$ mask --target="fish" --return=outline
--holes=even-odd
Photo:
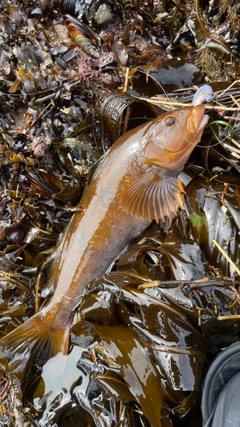
[[[168,112],[126,133],[117,140],[99,162],[68,226],[58,244],[48,283],[55,289],[49,302],[28,320],[0,340],[1,349],[6,357],[29,355],[38,361],[46,360],[60,352],[67,354],[69,348],[70,332],[75,311],[81,302],[85,287],[90,286],[93,280],[102,276],[121,251],[134,239],[142,234],[155,219],[167,232],[179,208],[184,208],[184,187],[178,176],[183,169],[190,155],[200,140],[209,117],[204,112],[204,105],[186,107]]]

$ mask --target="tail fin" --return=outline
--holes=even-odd
[[[4,354],[7,358],[27,355],[41,364],[45,362],[45,361],[59,352],[67,353],[69,344],[70,328],[71,324],[67,324],[63,321],[63,325],[53,326],[53,318],[52,313],[47,311],[43,314],[43,309],[23,324],[8,334],[0,340],[0,345],[2,348]]]

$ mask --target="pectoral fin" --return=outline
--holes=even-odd
[[[184,193],[184,189],[180,180],[174,177],[166,178],[162,178],[153,171],[149,171],[138,179],[125,190],[121,199],[120,205],[124,211],[131,214],[131,215],[147,219],[151,222],[154,220],[159,223],[161,223],[166,231],[171,226],[172,220],[176,215],[179,207],[184,208],[184,201],[182,193]]]

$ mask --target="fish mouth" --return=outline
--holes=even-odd
[[[199,125],[199,131],[202,131],[205,126],[207,125],[209,118],[209,116],[205,114],[204,114]]]
[[[208,122],[209,116],[205,114],[204,115],[205,107],[205,106],[201,104],[193,108],[187,122],[187,131],[191,134],[197,134],[201,133]]]
[[[191,133],[194,137],[195,142],[189,141],[190,146],[192,151],[199,141],[199,137],[200,138],[207,123],[208,123],[209,117],[207,114],[204,114],[205,109],[204,105],[198,105],[200,106],[193,107],[193,109],[190,114],[189,118],[188,118],[186,127],[190,137]],[[184,146],[184,150],[181,146],[178,150],[172,149],[167,149],[165,150],[169,153],[173,153],[176,155],[182,153],[186,151],[186,152],[190,151],[188,146]],[[187,137],[185,141],[188,141]]]
[[[208,122],[209,116],[204,113],[205,109],[204,105],[200,105],[193,108],[189,116],[187,123],[187,131],[189,136],[185,140],[185,141],[178,151],[172,152],[173,158],[171,164],[167,169],[178,171],[180,172],[183,168],[190,155],[195,147],[198,143],[205,127]]]

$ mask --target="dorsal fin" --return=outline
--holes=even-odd
[[[151,170],[140,177],[131,184],[124,192],[120,201],[120,205],[124,211],[131,214],[131,215],[147,219],[151,222],[154,220],[159,223],[160,222],[166,231],[171,226],[172,220],[176,215],[179,207],[184,208],[184,201],[182,193],[185,193],[183,186],[180,180],[174,177],[165,178],[161,178],[158,174]]]

